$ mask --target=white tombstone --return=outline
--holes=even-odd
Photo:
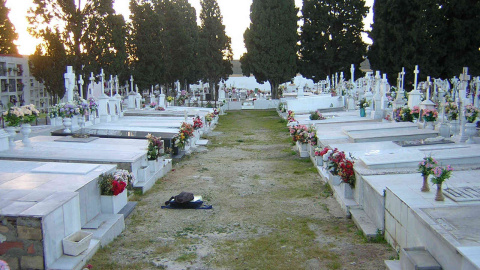
[[[373,106],[374,106],[371,117],[374,119],[382,119],[383,117],[384,112],[381,107],[382,96],[381,91],[381,80],[380,71],[377,71],[375,77],[375,93],[373,97]]]
[[[131,88],[130,93],[128,95],[128,109],[136,109],[135,103],[136,97],[136,93],[134,91],[134,86],[133,82],[134,82],[133,76],[131,76],[130,80],[130,84]]]
[[[140,109],[141,107],[142,96],[141,95],[139,92],[138,85],[135,85],[136,92],[135,101],[135,107],[136,109]]]
[[[75,84],[75,74],[73,71],[73,67],[71,66],[67,66],[67,71],[64,75],[65,83],[66,94],[66,98],[65,102],[72,102],[74,97],[74,93],[73,92]]]
[[[387,73],[386,75],[384,72],[383,77],[381,80],[381,109],[384,110],[388,108],[388,104],[389,100],[388,99],[387,94],[389,91],[389,86],[387,78]]]
[[[297,98],[301,98],[304,97],[304,91],[303,87],[298,87],[297,90]]]
[[[463,142],[462,143],[467,141],[468,137],[465,132],[465,128],[466,120],[464,116],[465,114],[464,106],[469,103],[466,97],[466,91],[468,84],[469,79],[470,81],[470,75],[468,75],[468,67],[464,67],[463,70],[462,74],[460,76],[460,83],[461,81],[459,92],[459,107],[458,105],[459,111],[460,127],[459,142]]]
[[[415,66],[414,75],[415,73],[414,80],[414,90],[411,91],[408,96],[408,106],[411,110],[412,109],[416,106],[420,106],[419,105],[421,102],[421,94],[419,90],[418,92],[417,86],[419,69],[418,71],[418,65]]]

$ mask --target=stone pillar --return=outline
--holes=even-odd
[[[109,102],[110,98],[104,94],[100,96],[99,101],[98,108],[98,112],[100,120],[101,123],[110,122],[112,118],[110,113],[112,109],[110,106]]]
[[[161,93],[159,96],[158,102],[158,106],[161,107],[165,108],[166,106],[165,107],[166,103],[166,98],[165,94]]]

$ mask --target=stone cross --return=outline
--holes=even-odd
[[[462,83],[460,92],[459,93],[461,99],[465,99],[466,97],[466,90],[468,83],[468,82],[470,79],[470,75],[468,75],[468,67],[464,67],[463,70],[462,74],[460,74],[460,79],[461,83]],[[461,96],[460,94],[461,92]]]
[[[103,69],[101,69],[100,78],[101,76],[101,92],[103,97],[105,94],[105,85],[104,87],[105,79],[105,75]]]
[[[414,75],[415,73],[414,78],[414,91],[418,90],[417,89],[417,83],[419,71],[418,69],[418,65],[415,66]]]
[[[401,87],[400,87],[403,93],[404,87],[404,83],[405,73],[406,75],[405,70],[405,69],[406,68],[402,67],[402,72],[400,73],[401,75]]]
[[[134,86],[133,82],[134,82],[133,76],[132,74],[130,79],[131,87],[131,91],[133,94],[134,90]]]
[[[92,71],[89,79],[90,82],[89,85],[88,89],[89,87],[88,92],[89,92],[88,95],[90,98],[93,94],[93,84],[95,80],[95,78],[93,73]]]
[[[119,95],[119,81],[118,76],[117,74],[114,78],[115,89],[116,95]]]
[[[351,70],[350,68],[351,74],[351,83],[354,84],[354,70],[355,72],[354,64],[351,64]]]
[[[425,85],[426,89],[426,100],[430,100],[430,76],[427,76],[426,87]]]
[[[109,85],[110,91],[110,97],[114,96],[113,95],[113,83],[114,85],[113,79],[113,75],[110,75]]]
[[[73,90],[75,83],[75,74],[73,71],[73,67],[71,66],[67,66],[67,71],[64,75],[66,92],[67,96],[67,102],[69,102],[73,101]]]
[[[81,74],[80,76],[79,74],[79,79],[78,81],[79,87],[80,96],[83,100],[83,89],[84,81]]]

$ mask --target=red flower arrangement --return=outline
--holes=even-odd
[[[339,163],[338,172],[338,174],[344,182],[350,184],[353,188],[355,184],[355,175],[353,167],[354,167],[354,161],[346,158],[341,162]]]
[[[127,183],[118,179],[117,180],[113,174],[100,174],[98,184],[100,189],[101,195],[111,195],[116,196],[124,191],[127,185]]]
[[[193,123],[194,122],[193,126],[194,130],[197,130],[203,127],[203,123],[200,117],[198,116],[195,118],[194,119]]]
[[[287,119],[288,123],[292,122],[296,122],[295,117],[294,119],[295,113],[293,111],[289,110],[288,113]]]

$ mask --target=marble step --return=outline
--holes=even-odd
[[[371,239],[377,238],[377,234],[378,230],[377,228],[371,220],[363,209],[357,208],[359,209],[350,209],[351,217],[357,227],[362,231],[366,238]]]
[[[81,229],[86,232],[90,232],[93,234],[93,238],[99,241],[102,247],[110,243],[125,229],[124,216],[123,214],[100,214],[93,219]],[[97,226],[93,225],[97,223]],[[95,227],[97,229],[91,229]]]
[[[48,269],[65,270],[80,270],[85,265],[88,260],[90,260],[100,247],[100,241],[96,239],[91,239],[88,249],[77,256],[73,256],[63,255],[52,264],[48,266]]]
[[[418,130],[418,126],[416,124],[408,122],[399,122],[397,123],[378,123],[361,125],[351,126],[346,126],[342,128],[342,130],[345,134],[350,133],[362,133],[375,132],[380,130],[384,131],[395,130],[399,132],[402,132],[406,130]]]
[[[407,129],[399,131],[399,130],[392,129],[390,130],[374,130],[371,132],[364,132],[360,133],[352,132],[347,132],[350,141],[355,143],[362,142],[390,141],[403,141],[420,140],[437,137],[439,134],[439,132],[434,130],[420,129]]]
[[[409,248],[401,249],[400,256],[400,264],[402,270],[442,270],[442,268],[429,252],[422,247],[415,247]]]
[[[386,266],[386,269],[389,270],[402,270],[400,263],[400,261],[396,260],[385,260],[384,262]]]

